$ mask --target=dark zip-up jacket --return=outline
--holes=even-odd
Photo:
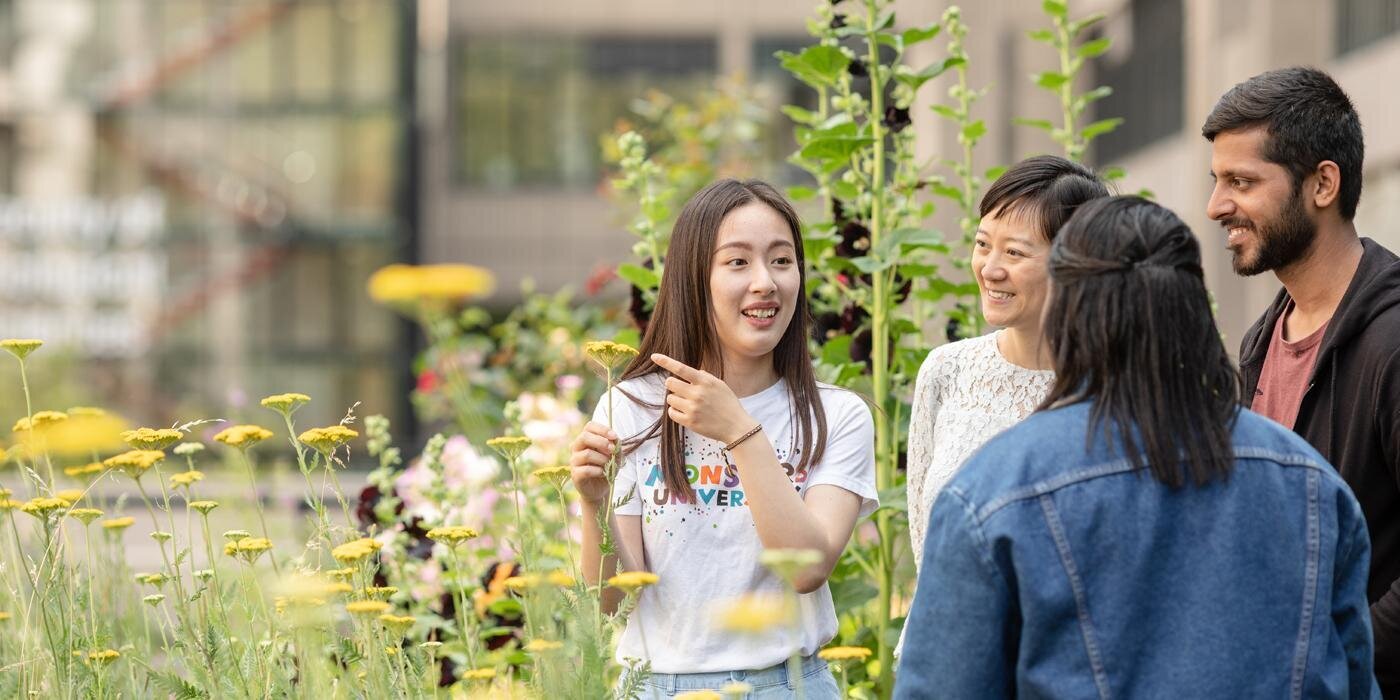
[[[1376,656],[1375,671],[1385,697],[1400,698],[1400,257],[1371,240],[1363,237],[1363,255],[1356,272],[1325,333],[1293,430],[1338,469],[1360,503],[1373,545],[1367,594],[1371,607]],[[1264,315],[1247,332],[1241,344],[1240,359],[1246,404],[1253,400],[1275,323],[1291,299],[1284,288]]]

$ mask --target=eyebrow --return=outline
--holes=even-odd
[[[735,247],[752,251],[754,247],[749,243],[745,241],[732,241],[716,247],[715,252],[717,253],[727,248]],[[782,240],[772,242],[768,247],[769,250],[784,246],[795,249],[795,247],[790,241]]]
[[[1011,236],[1006,239],[1013,243],[1017,243],[1028,246],[1035,244],[1031,239],[1018,236]],[[978,228],[976,233],[982,235],[989,236],[992,235],[984,229]]]

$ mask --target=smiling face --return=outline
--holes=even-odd
[[[1037,328],[1048,291],[1048,271],[1047,262],[1050,245],[1033,221],[1013,209],[998,215],[987,215],[981,219],[974,243],[971,266],[979,288],[983,315],[990,325],[1006,328],[1013,327]]]
[[[1295,188],[1291,175],[1283,166],[1265,160],[1262,154],[1268,134],[1262,126],[1251,129],[1219,133],[1212,143],[1211,173],[1216,181],[1206,210],[1211,219],[1218,221],[1227,232],[1226,246],[1232,253],[1232,265],[1237,274],[1248,276],[1287,267],[1305,257],[1316,236],[1317,225],[1305,208],[1301,188]]]
[[[794,237],[786,221],[777,211],[760,202],[753,202],[730,211],[721,222],[711,260],[709,283],[712,320],[726,365],[770,357],[792,320],[801,286],[801,272],[798,266]]]

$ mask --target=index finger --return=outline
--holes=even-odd
[[[654,363],[670,372],[677,377],[688,382],[694,382],[701,378],[701,372],[698,370],[668,356],[660,353],[655,353],[651,355],[651,359]]]

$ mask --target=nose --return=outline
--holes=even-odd
[[[1210,219],[1218,221],[1233,215],[1235,208],[1227,190],[1218,181],[1213,188],[1207,204],[1207,214]]]
[[[773,275],[767,265],[760,264],[750,266],[754,272],[751,280],[750,289],[754,293],[765,296],[776,291],[776,283]]]
[[[985,264],[982,269],[981,274],[984,279],[995,281],[1001,281],[1007,278],[1008,273],[1002,262],[1000,254],[993,252],[987,256]]]

